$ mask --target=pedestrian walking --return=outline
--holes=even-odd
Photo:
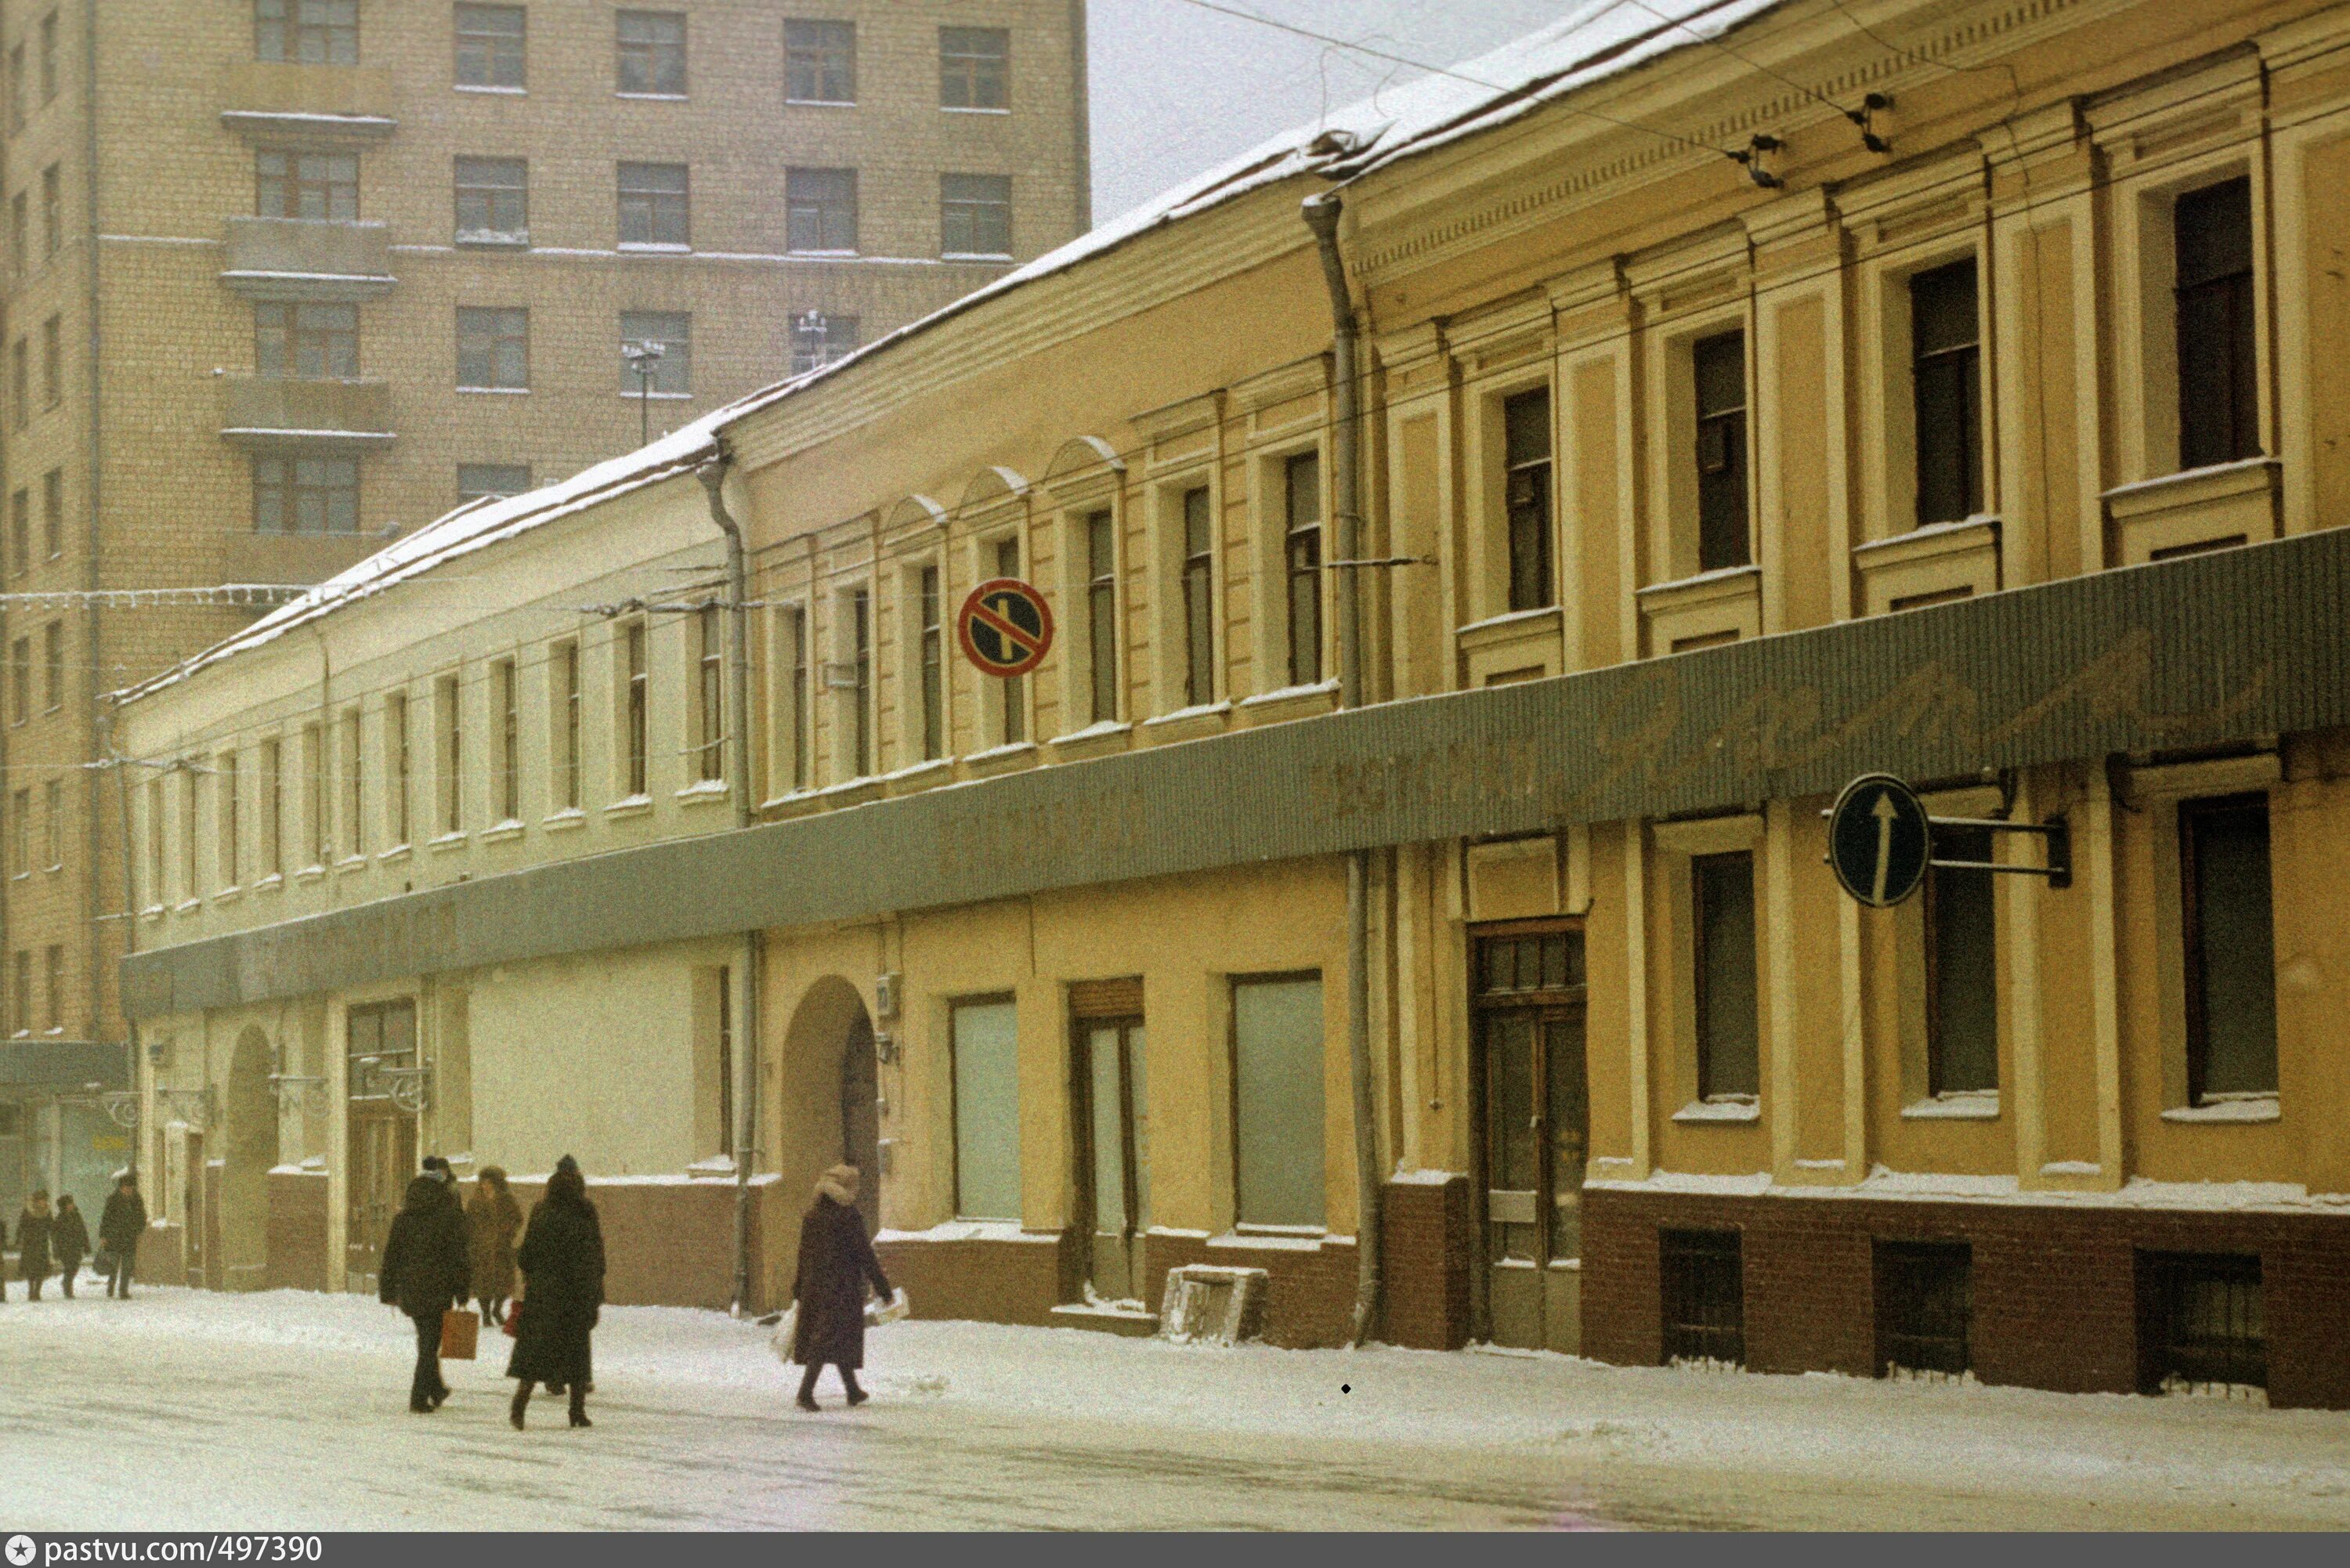
[[[109,1195],[101,1212],[99,1241],[109,1259],[108,1297],[129,1299],[135,1269],[139,1242],[148,1225],[148,1213],[139,1190],[136,1171],[127,1168],[118,1174],[116,1189]]]
[[[817,1182],[814,1202],[803,1220],[795,1293],[797,1305],[793,1359],[805,1368],[796,1401],[803,1409],[816,1410],[815,1389],[821,1368],[828,1364],[837,1370],[849,1407],[860,1406],[868,1397],[855,1376],[863,1361],[865,1284],[868,1282],[885,1301],[894,1293],[871,1245],[856,1202],[860,1175],[856,1166],[839,1165],[829,1169]]]
[[[592,1384],[591,1333],[600,1317],[606,1262],[598,1217],[587,1198],[584,1179],[576,1161],[567,1154],[549,1178],[544,1198],[534,1207],[516,1259],[525,1281],[515,1341],[506,1375],[519,1380],[509,1412],[515,1428],[523,1430],[534,1385],[544,1382],[551,1392],[568,1390],[568,1424],[576,1428],[590,1427],[584,1402]]]
[[[470,1281],[462,1213],[438,1178],[420,1174],[409,1183],[401,1209],[391,1220],[379,1264],[379,1301],[397,1306],[415,1325],[418,1356],[411,1384],[410,1409],[417,1414],[435,1411],[451,1393],[440,1371],[439,1357],[443,1313],[465,1301]]]
[[[49,1241],[50,1250],[60,1274],[63,1295],[68,1299],[74,1298],[76,1279],[85,1257],[88,1254],[90,1240],[86,1222],[71,1194],[60,1194],[57,1199]]]
[[[505,1304],[513,1294],[516,1241],[525,1219],[509,1189],[506,1174],[500,1167],[487,1166],[478,1173],[473,1198],[466,1204],[472,1268],[472,1293],[488,1324],[502,1323]]]
[[[27,1301],[40,1300],[43,1282],[51,1270],[50,1242],[53,1220],[47,1191],[36,1189],[18,1220],[19,1276],[28,1284]]]

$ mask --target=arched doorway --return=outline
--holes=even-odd
[[[273,1061],[269,1041],[261,1028],[248,1025],[239,1035],[230,1059],[226,1087],[225,1145],[220,1199],[220,1284],[230,1290],[258,1290],[265,1287],[267,1255],[268,1173],[279,1161],[279,1106],[270,1077]]]
[[[779,1175],[806,1193],[824,1170],[839,1162],[856,1166],[862,1174],[858,1206],[869,1232],[879,1229],[880,1212],[878,1085],[873,1027],[861,995],[848,981],[828,975],[809,988],[795,1011],[784,1041],[780,1120]]]

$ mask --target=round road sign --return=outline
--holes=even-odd
[[[1042,592],[1018,578],[1002,577],[981,582],[966,597],[957,616],[958,638],[968,659],[983,673],[1002,678],[1016,677],[1035,669],[1053,643],[1054,621]]]
[[[1865,774],[1848,783],[1831,811],[1828,830],[1830,863],[1843,888],[1862,904],[1881,909],[1898,905],[1912,895],[1923,881],[1930,856],[1931,833],[1928,816],[1917,795],[1903,781],[1887,774]]]

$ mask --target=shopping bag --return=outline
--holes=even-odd
[[[796,1300],[782,1313],[771,1334],[771,1347],[779,1361],[786,1365],[792,1365],[795,1345],[797,1309]]]
[[[473,1309],[452,1309],[442,1314],[440,1356],[443,1359],[475,1359],[477,1355],[480,1317]]]
[[[896,1288],[887,1302],[877,1300],[868,1302],[863,1311],[868,1326],[877,1326],[902,1320],[910,1314],[910,1303],[903,1287]]]
[[[93,1273],[102,1279],[110,1279],[115,1268],[115,1260],[111,1251],[101,1248],[91,1259],[90,1269]]]
[[[515,1300],[509,1303],[501,1326],[503,1334],[511,1338],[517,1337],[524,1306],[522,1300]]]

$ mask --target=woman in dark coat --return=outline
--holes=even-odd
[[[53,1220],[46,1189],[36,1189],[18,1219],[19,1276],[28,1284],[28,1301],[39,1301],[43,1282],[51,1271],[50,1241]]]
[[[837,1367],[850,1407],[861,1404],[868,1397],[854,1376],[862,1364],[865,1288],[867,1282],[886,1300],[893,1291],[877,1259],[856,1204],[859,1175],[856,1167],[842,1165],[830,1168],[817,1183],[816,1197],[802,1223],[795,1294],[797,1303],[793,1359],[805,1368],[796,1403],[805,1409],[817,1410],[814,1389],[823,1366]]]
[[[148,1214],[138,1189],[136,1173],[127,1168],[118,1176],[116,1189],[109,1196],[100,1216],[99,1241],[110,1260],[108,1295],[128,1298],[135,1270],[138,1245],[148,1225]]]
[[[63,1294],[69,1299],[73,1297],[76,1278],[83,1260],[89,1251],[89,1236],[86,1223],[71,1194],[62,1194],[58,1197],[50,1236],[50,1250],[61,1274]]]
[[[496,1166],[484,1167],[477,1177],[475,1193],[466,1206],[472,1263],[472,1292],[488,1323],[502,1323],[505,1303],[513,1296],[515,1241],[525,1219],[508,1187],[505,1172]]]
[[[401,1210],[393,1217],[379,1263],[379,1300],[398,1307],[414,1324],[417,1338],[417,1361],[411,1385],[411,1411],[422,1414],[436,1410],[451,1395],[439,1366],[443,1313],[467,1300],[471,1274],[461,1210],[439,1178],[420,1174],[408,1184]]]
[[[586,1196],[584,1181],[575,1160],[566,1155],[548,1179],[544,1199],[534,1208],[516,1259],[525,1279],[515,1341],[506,1375],[519,1380],[510,1410],[511,1424],[522,1430],[535,1383],[568,1390],[570,1426],[590,1427],[584,1405],[592,1376],[590,1334],[598,1321],[604,1296],[605,1259],[598,1218]]]

